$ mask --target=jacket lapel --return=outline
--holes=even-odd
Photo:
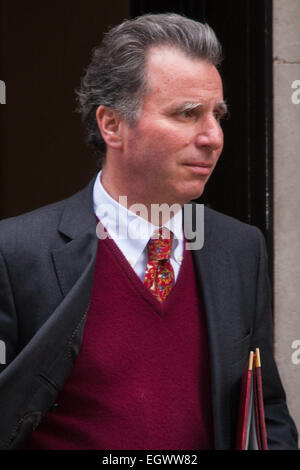
[[[214,227],[211,223],[210,215],[205,208],[204,225],[204,247],[192,251],[193,258],[205,307],[210,349],[211,383],[214,427],[215,449],[228,449],[230,445],[230,369],[230,347],[231,343],[230,314],[230,279],[228,275],[228,268],[229,258],[222,245],[218,245]],[[202,225],[185,219],[185,236],[187,240],[193,239],[191,227],[198,227],[196,232],[201,240]],[[195,218],[195,204],[193,203],[192,217]]]
[[[59,233],[68,241],[61,247],[52,251],[52,256],[59,283],[63,296],[66,296],[92,258],[95,258],[97,249],[96,220],[93,209],[93,189],[95,177],[87,187],[70,198],[67,202],[60,221],[58,229]]]

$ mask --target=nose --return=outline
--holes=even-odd
[[[223,132],[219,122],[217,120],[214,115],[210,115],[205,118],[199,125],[196,136],[195,141],[195,145],[200,148],[205,147],[209,148],[211,150],[217,150],[222,149],[223,145]]]

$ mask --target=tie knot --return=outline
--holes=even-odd
[[[147,246],[148,254],[148,261],[154,261],[169,260],[171,255],[171,251],[173,238],[173,233],[169,231],[166,227],[162,227],[155,231],[151,237],[149,241]]]

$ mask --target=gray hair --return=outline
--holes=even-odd
[[[91,61],[81,81],[81,86],[76,92],[79,105],[77,111],[81,114],[82,120],[86,127],[87,141],[92,147],[99,159],[97,164],[101,167],[105,159],[106,146],[98,127],[96,117],[96,111],[100,104],[115,110],[131,126],[135,124],[138,118],[143,98],[147,91],[147,84],[145,68],[146,54],[150,47],[164,45],[175,47],[191,57],[203,60],[217,67],[222,63],[222,51],[221,46],[214,32],[209,26],[177,14],[167,13],[165,14],[147,14],[130,20],[126,20],[106,33],[100,46],[94,49]]]

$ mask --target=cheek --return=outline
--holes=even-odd
[[[178,130],[166,126],[160,125],[161,126],[150,129],[149,128],[145,134],[144,146],[151,152],[153,157],[157,155],[157,158],[163,158],[164,161],[168,160],[182,149],[190,144],[190,139],[186,135],[182,136]]]
[[[138,126],[131,130],[130,135],[128,135],[126,152],[128,157],[128,165],[134,167],[139,166],[139,171],[148,171],[152,166],[152,171],[155,172],[155,168],[159,171],[165,168],[169,171],[178,163],[179,156],[184,148],[189,146],[193,137],[182,131],[182,130],[166,124],[163,120],[154,120],[150,122],[140,122]]]

